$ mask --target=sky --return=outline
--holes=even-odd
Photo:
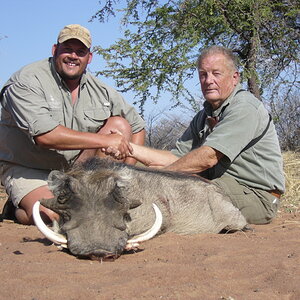
[[[122,36],[122,32],[119,20],[113,17],[106,23],[101,23],[97,20],[90,22],[91,17],[99,10],[100,5],[98,0],[53,0],[49,1],[41,0],[6,0],[1,2],[0,35],[0,86],[2,86],[11,75],[25,65],[38,60],[51,56],[51,51],[52,45],[56,42],[59,31],[67,24],[79,24],[89,29],[92,36],[92,44],[106,47],[112,44]],[[89,66],[89,71],[94,72],[104,67],[105,63],[99,55],[94,55],[92,62]],[[147,104],[146,111],[165,109],[171,105],[171,103],[160,101],[160,108],[151,103]],[[123,96],[129,103],[133,104],[133,95],[129,93]],[[99,78],[104,82],[114,87],[114,82],[107,78]]]
[[[52,45],[56,42],[59,31],[67,24],[80,24],[90,30],[93,38],[93,45],[108,45],[121,35],[118,24],[118,20],[112,18],[109,24],[102,24],[97,21],[89,22],[92,16],[100,6],[97,0],[81,1],[83,0],[54,0],[50,1],[36,0],[8,0],[2,2],[1,7],[0,30],[0,84],[2,85],[10,76],[14,72],[23,66],[29,63],[51,56],[51,51]],[[101,64],[100,56],[95,56],[89,67],[94,72]]]

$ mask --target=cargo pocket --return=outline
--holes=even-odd
[[[267,224],[268,223],[275,217],[276,217],[278,209],[280,204],[280,200],[266,191],[256,189],[254,192],[260,200],[265,209],[266,213],[265,212]]]
[[[101,107],[103,108],[98,108],[92,109],[94,108],[85,109],[84,111],[84,115],[85,125],[88,132],[92,132],[94,133],[98,131],[104,124],[104,123],[111,115],[110,109],[106,107]]]

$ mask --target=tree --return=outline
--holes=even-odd
[[[183,119],[178,120],[178,116],[174,115],[167,114],[160,112],[156,114],[150,114],[147,119],[147,130],[146,145],[153,148],[159,149],[170,150],[175,148],[176,143],[177,139],[181,136],[190,123],[187,120]]]
[[[181,99],[188,100],[193,107],[195,103],[195,97],[186,86],[186,81],[193,76],[196,68],[195,62],[201,48],[214,44],[218,44],[231,48],[239,57],[243,69],[242,78],[247,81],[248,89],[260,98],[264,90],[280,77],[285,70],[290,67],[295,72],[299,62],[300,34],[299,0],[169,0],[165,1],[149,0],[126,0],[126,6],[119,11],[117,9],[122,2],[118,0],[106,0],[103,6],[92,18],[104,22],[109,17],[122,13],[122,23],[125,28],[124,37],[106,49],[99,46],[95,49],[107,62],[107,68],[97,73],[114,79],[121,92],[133,91],[142,113],[146,100],[152,99],[155,103],[163,92],[169,92],[176,104],[181,103]]]
[[[282,93],[281,97],[282,101],[272,101],[270,102],[274,123],[275,123],[281,146],[281,149],[285,150],[294,151],[300,151],[300,98],[299,94],[294,93],[291,89],[286,88]]]

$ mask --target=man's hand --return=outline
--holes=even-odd
[[[107,155],[109,155],[115,158],[120,160],[124,159],[132,154],[133,150],[131,145],[130,144],[119,131],[115,130],[111,130],[111,134],[107,135],[108,141],[109,146],[105,148],[105,147],[101,148],[101,151]]]

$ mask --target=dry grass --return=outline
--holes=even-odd
[[[284,166],[284,171],[286,182],[286,191],[282,198],[281,203],[281,211],[297,213],[300,212],[300,152],[283,152]]]

